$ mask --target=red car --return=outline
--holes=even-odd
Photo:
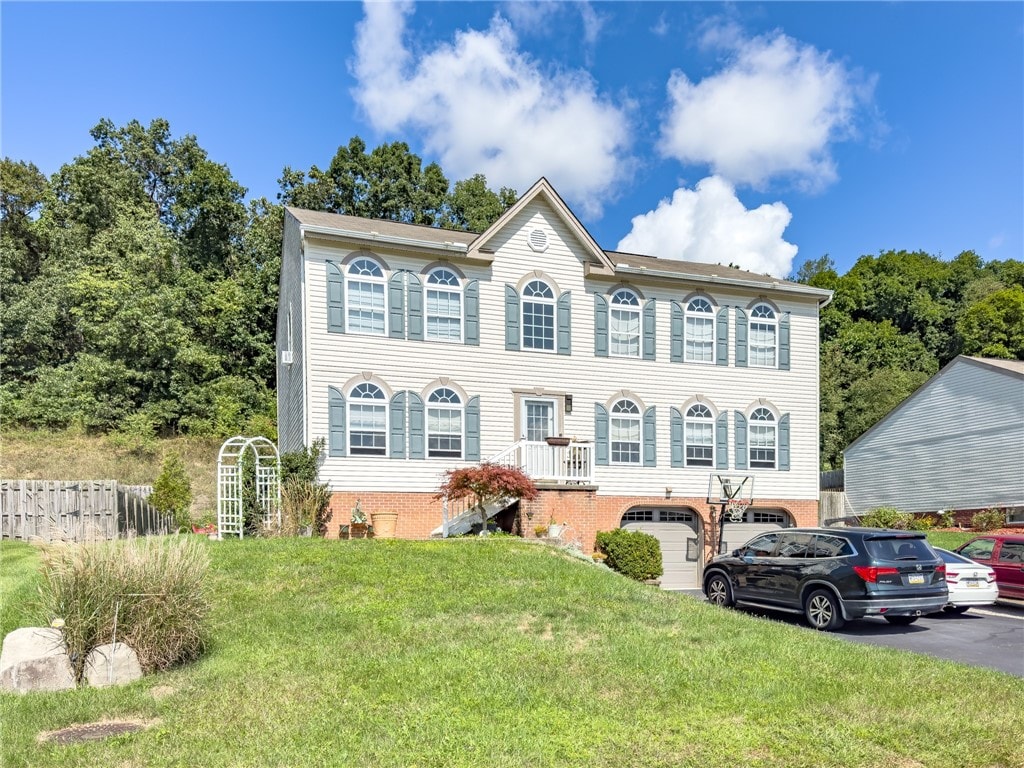
[[[959,554],[990,567],[995,571],[1000,598],[1007,599],[1024,600],[1024,535],[991,534],[979,536],[963,544],[956,550]]]

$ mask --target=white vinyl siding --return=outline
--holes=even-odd
[[[607,404],[617,390],[627,386],[647,406],[656,406],[656,465],[644,467],[641,424],[641,463],[610,464],[595,469],[598,495],[663,496],[668,485],[675,496],[702,497],[707,493],[708,473],[718,467],[671,467],[670,411],[696,394],[704,394],[730,421],[729,465],[732,461],[732,412],[747,410],[754,398],[764,397],[782,413],[792,413],[793,472],[766,472],[756,480],[759,497],[818,499],[817,377],[818,331],[816,300],[772,294],[779,311],[792,313],[792,358],[802,363],[787,373],[713,365],[690,366],[670,361],[670,301],[685,302],[697,286],[658,281],[640,285],[645,300],[657,300],[657,358],[597,357],[594,351],[594,294],[609,298],[621,279],[585,277],[579,240],[544,201],[536,201],[515,217],[490,243],[494,249],[492,264],[457,261],[463,286],[476,281],[479,287],[479,345],[428,343],[407,338],[388,338],[327,331],[326,262],[343,263],[351,249],[319,240],[305,241],[306,333],[308,372],[308,440],[328,435],[327,393],[332,386],[347,394],[355,378],[369,373],[392,392],[409,391],[422,397],[425,419],[430,391],[438,377],[449,376],[468,396],[480,396],[480,457],[489,458],[524,436],[515,398],[537,391],[537,399],[573,397],[572,413],[565,412],[554,433],[592,441],[595,436],[595,403]],[[559,295],[572,293],[572,354],[532,354],[505,350],[505,286],[526,286],[539,271]],[[467,459],[429,458],[396,460],[390,456],[328,457],[320,475],[335,488],[434,493],[444,468],[471,464]],[[374,245],[371,250],[392,274],[403,269],[422,276],[424,292],[427,288],[426,265],[436,263],[437,254],[418,255]],[[708,288],[717,306],[748,306],[756,294],[736,288]],[[526,234],[537,227],[548,231],[549,248],[542,255],[529,249]]]

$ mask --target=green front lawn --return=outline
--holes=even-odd
[[[871,646],[727,610],[641,585],[543,546],[494,537],[441,542],[284,540],[210,541],[213,644],[202,661],[121,689],[0,697],[5,766],[609,766],[1024,766],[1024,681],[1007,675]],[[37,732],[115,717],[160,720],[148,731],[76,746],[37,745]],[[32,578],[18,563],[28,547],[4,542],[0,550],[6,599],[11,564],[17,581]]]

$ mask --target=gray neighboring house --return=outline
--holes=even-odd
[[[857,515],[885,505],[916,513],[956,510],[964,513],[993,508],[1007,508],[1009,522],[1024,524],[1024,361],[1018,361],[958,356],[874,426],[845,448],[845,490],[849,503]]]

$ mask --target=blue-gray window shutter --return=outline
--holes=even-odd
[[[716,364],[719,366],[728,366],[729,318],[728,307],[722,307],[717,314],[716,333],[717,337],[716,342]]]
[[[464,303],[464,343],[468,345],[479,346],[480,321],[479,316],[479,280],[473,280],[466,283],[463,293]]]
[[[405,302],[404,298],[405,290],[405,271],[398,271],[390,278],[388,286],[388,307],[390,328],[389,333],[390,338],[405,338]]]
[[[516,289],[510,285],[505,285],[506,350],[517,351],[520,349],[520,298]]]
[[[779,370],[790,370],[790,313],[786,312],[779,321]]]
[[[422,284],[418,276],[410,271],[407,276],[407,308],[408,338],[412,340],[424,340],[424,323],[423,290]]]
[[[736,324],[735,363],[737,367],[747,367],[747,336],[748,324],[746,312],[737,306],[736,311]]]
[[[790,471],[790,414],[784,414],[780,420],[778,430],[778,469],[782,471]]]
[[[341,392],[331,387],[329,391],[329,433],[328,450],[331,457],[346,456],[346,412],[345,399]]]
[[[671,462],[671,467],[684,467],[684,427],[683,416],[680,410],[671,406],[670,411]]]
[[[671,334],[670,357],[671,362],[684,362],[684,311],[681,305],[675,301],[671,301],[671,311],[670,330]]]
[[[607,410],[603,405],[595,403],[595,465],[609,465],[609,419]]]
[[[479,461],[481,456],[480,433],[480,396],[474,396],[469,399],[465,407],[466,429],[466,436],[465,459],[471,461]]]
[[[654,299],[650,299],[645,303],[642,311],[643,359],[648,360],[652,360],[656,359],[656,308]]]
[[[425,417],[423,400],[416,393],[409,391],[408,396],[409,428],[409,439],[408,454],[410,459],[424,459],[426,455],[425,422]]]
[[[654,405],[646,409],[643,416],[643,466],[648,467],[656,466],[656,409]]]
[[[344,320],[344,276],[339,266],[331,262],[327,262],[326,268],[327,276],[328,322],[328,328],[329,332],[343,333],[345,325]]]
[[[722,412],[716,420],[716,469],[729,469],[728,454],[728,423],[727,412]]]
[[[390,458],[406,458],[406,393],[402,391],[394,394],[390,402]]]
[[[594,294],[595,306],[595,356],[604,357],[608,357],[609,353],[609,345],[608,340],[609,328],[608,305],[607,299],[603,295]]]
[[[735,430],[734,463],[736,469],[748,469],[747,431],[747,421],[744,415],[738,411],[734,411]]]
[[[556,309],[557,319],[557,353],[560,355],[571,355],[571,292],[567,291],[562,293],[558,300]]]

